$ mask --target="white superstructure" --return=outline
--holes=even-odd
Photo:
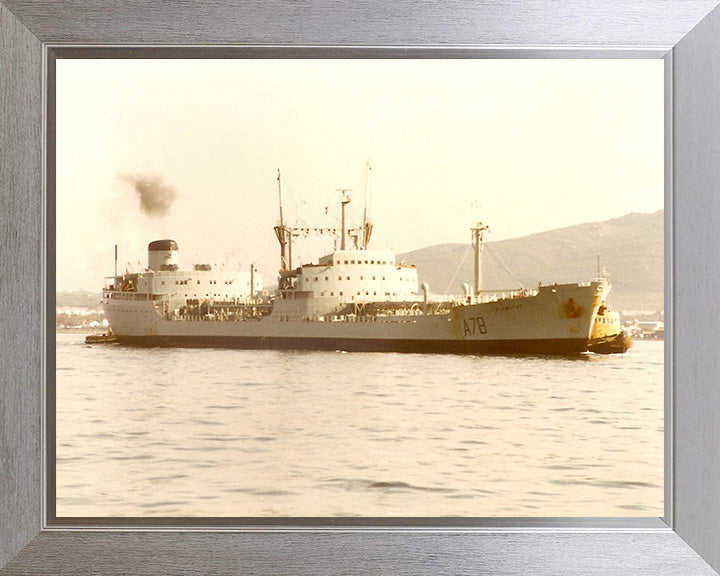
[[[250,271],[231,270],[206,264],[195,264],[189,269],[181,269],[178,244],[173,240],[166,239],[151,242],[148,246],[148,267],[139,273],[128,273],[106,278],[103,294],[104,309],[111,327],[115,333],[132,331],[133,325],[146,323],[151,304],[153,312],[176,316],[190,309],[218,305],[241,305],[252,301],[253,297],[262,291],[262,275],[252,267]]]
[[[401,301],[414,298],[418,291],[418,275],[415,267],[396,263],[394,253],[387,251],[363,250],[341,250],[319,259],[318,264],[306,264],[299,269],[295,277],[295,288],[312,293],[312,297],[337,296],[340,302],[368,302],[380,300]]]

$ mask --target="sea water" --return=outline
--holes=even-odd
[[[56,334],[56,503],[58,516],[232,516],[236,517],[429,516],[663,516],[663,342],[639,341],[627,354],[562,357],[445,355],[197,349],[133,348],[120,345],[87,345],[79,334]]]

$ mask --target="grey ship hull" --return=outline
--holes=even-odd
[[[335,317],[317,314],[322,303],[306,299],[276,301],[272,313],[262,318],[245,320],[179,319],[170,315],[153,298],[143,301],[105,300],[106,315],[120,343],[137,346],[190,347],[214,347],[248,349],[358,351],[475,354],[575,354],[587,351],[593,320],[606,289],[605,283],[593,282],[589,284],[571,284],[543,287],[534,295],[489,302],[455,306],[443,313],[417,313],[397,316]]]

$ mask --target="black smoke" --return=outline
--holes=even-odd
[[[177,196],[175,189],[163,182],[161,178],[138,175],[123,175],[121,178],[131,184],[138,197],[141,211],[145,214],[153,218],[162,217],[168,214]]]

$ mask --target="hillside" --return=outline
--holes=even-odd
[[[663,310],[664,260],[664,211],[660,211],[650,214],[632,213],[622,217],[602,222],[586,223],[512,239],[491,242],[492,234],[486,235],[484,255],[484,287],[488,290],[507,290],[523,286],[531,289],[539,284],[589,281],[597,275],[597,254],[613,286],[610,302],[615,310]],[[398,260],[417,265],[421,282],[427,282],[434,293],[461,293],[463,283],[473,283],[473,253],[467,244],[440,244],[398,255]]]
[[[101,309],[101,292],[77,290],[75,291],[58,291],[56,294],[56,307],[97,309]]]

